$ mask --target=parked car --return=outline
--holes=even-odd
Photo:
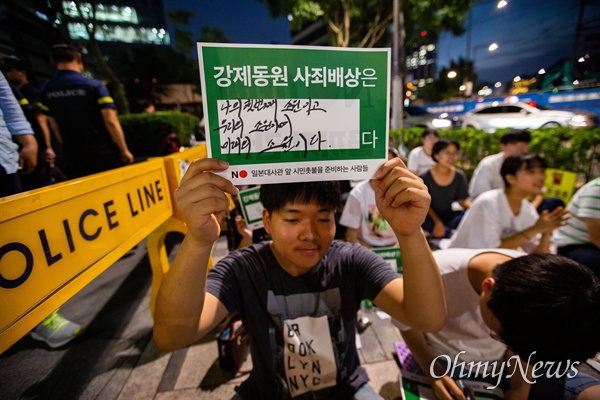
[[[404,106],[403,126],[406,128],[415,127],[421,127],[429,129],[448,129],[452,127],[452,122],[449,118],[429,113],[425,108],[414,106]]]
[[[463,128],[474,128],[483,130],[489,132],[493,132],[497,129],[504,128],[533,129],[555,127],[561,126],[565,127],[569,126],[574,128],[598,125],[598,116],[588,113],[578,113],[547,108],[540,106],[536,106],[522,102],[512,104],[498,104],[494,103],[468,112],[461,117]]]

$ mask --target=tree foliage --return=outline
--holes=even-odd
[[[575,172],[584,176],[584,181],[588,181],[597,176],[600,168],[600,128],[586,128],[574,129],[567,127],[554,127],[556,128],[536,129],[531,131],[530,151],[541,154],[552,168]],[[509,128],[501,129],[492,134],[479,130],[470,128],[464,129],[439,130],[440,138],[454,139],[460,144],[460,155],[457,166],[463,170],[470,180],[475,168],[482,158],[500,151],[500,138]],[[402,141],[409,150],[421,144],[421,136],[423,132],[423,128],[415,127],[390,131],[390,137],[402,137]]]
[[[259,0],[267,5],[273,17],[292,15],[292,27],[297,30],[309,23],[321,18],[326,22],[331,33],[332,45],[343,47],[367,47],[388,46],[390,41],[389,27],[393,18],[393,2],[389,0]],[[430,42],[436,40],[442,31],[449,31],[457,35],[463,32],[463,24],[466,18],[469,8],[473,5],[475,0],[399,0],[400,9],[404,16],[404,26],[400,27],[405,33],[407,43],[413,43],[419,40],[421,31],[426,31]]]
[[[140,111],[140,101],[155,100],[155,95],[165,92],[164,85],[176,83],[195,83],[199,87],[199,74],[197,61],[190,58],[185,54],[169,46],[139,45],[128,49],[115,55],[111,61],[124,83],[128,99],[132,106],[133,111]]]
[[[201,42],[220,43],[228,43],[230,42],[223,31],[217,27],[211,27],[202,25],[201,30],[201,35],[199,39]]]
[[[173,24],[174,28],[173,34],[175,46],[178,50],[185,54],[190,53],[194,47],[194,40],[192,32],[181,28],[188,25],[194,14],[192,11],[178,9],[167,13],[166,14],[168,20]]]

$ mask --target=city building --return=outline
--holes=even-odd
[[[416,43],[406,49],[406,56],[405,60],[407,75],[406,73],[405,81],[408,89],[406,97],[412,100],[419,99],[426,85],[433,83],[436,78],[437,68],[437,47],[434,43],[424,43]]]
[[[75,2],[55,0],[51,1],[37,0],[5,0],[0,5],[0,24],[2,31],[0,38],[0,56],[12,55],[21,59],[27,65],[30,80],[38,86],[51,76],[54,70],[49,62],[50,46],[60,40],[69,39],[80,42],[89,41],[89,35],[76,7],[78,3],[86,19],[92,15],[92,4],[84,1]],[[97,4],[95,37],[98,41],[103,52],[107,58],[119,51],[137,44],[169,45],[170,41],[161,0],[107,0]]]
[[[104,0],[101,2],[97,2],[95,14],[97,25],[94,36],[104,47],[109,49],[114,46],[118,48],[125,44],[144,44],[169,45],[170,41],[163,10],[162,0]],[[85,25],[85,20],[90,20],[94,15],[92,3],[81,1],[77,2],[64,0],[56,3],[60,3],[60,9],[58,13],[59,23],[65,25],[70,38],[74,40],[89,40],[89,33]]]
[[[55,68],[49,63],[50,45],[62,37],[61,33],[54,23],[56,16],[54,12],[45,1],[33,0],[4,0],[0,5],[0,26],[2,27],[0,37],[0,56],[15,56],[22,60],[27,68],[29,81],[38,87],[53,74]]]

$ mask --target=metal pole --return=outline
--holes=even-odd
[[[402,81],[400,72],[399,55],[399,45],[400,47],[399,38],[399,0],[394,0],[393,5],[393,29],[392,52],[392,101],[391,124],[391,129],[397,129],[401,128],[401,114],[403,110],[403,105],[401,104],[402,96]]]

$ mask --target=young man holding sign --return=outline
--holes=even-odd
[[[207,266],[213,243],[220,237],[219,221],[230,205],[225,193],[236,194],[237,190],[228,180],[214,173],[226,170],[229,164],[215,159],[200,159],[191,164],[176,193],[176,199],[189,229],[170,271],[166,274],[157,296],[154,332],[154,339],[159,349],[169,351],[189,345],[206,335],[231,312],[238,311],[250,336],[253,370],[247,380],[238,387],[236,398],[251,399],[286,399],[290,398],[363,399],[380,398],[367,383],[368,377],[360,364],[355,343],[356,313],[363,298],[371,299],[381,309],[400,321],[425,331],[437,331],[444,325],[446,313],[444,295],[439,272],[420,227],[429,209],[430,198],[422,181],[409,171],[398,157],[386,162],[376,173],[375,189],[377,206],[394,231],[402,250],[404,279],[391,270],[386,262],[361,245],[334,241],[335,229],[334,211],[340,202],[337,181],[262,185],[261,193],[264,227],[272,237],[271,241],[254,245],[233,253],[223,259],[207,275]]]

